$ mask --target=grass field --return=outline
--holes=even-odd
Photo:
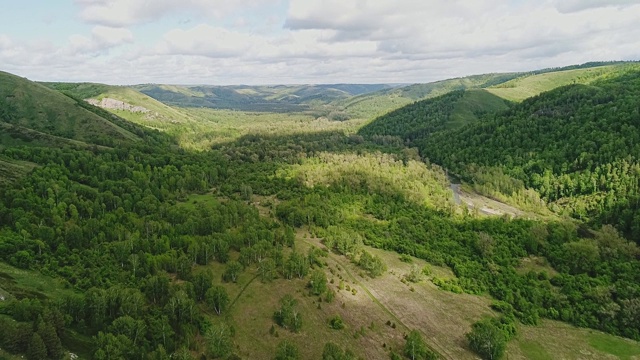
[[[636,359],[640,359],[640,344],[623,338],[615,337],[597,332],[591,332],[588,337],[588,341],[591,346],[597,350],[608,354],[616,356],[620,359],[625,360]]]
[[[616,359],[627,360],[640,359],[640,343],[594,330],[574,327],[565,323],[543,319],[538,326],[519,326],[519,335],[508,344],[506,358],[511,359],[538,359],[542,360],[551,359]]]
[[[61,280],[42,275],[36,272],[18,269],[7,264],[0,262],[0,292],[3,292],[11,297],[20,298],[25,297],[45,299],[49,297],[54,298],[59,297],[64,294],[71,293],[73,290],[68,289]]]

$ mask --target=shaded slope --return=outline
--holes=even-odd
[[[409,141],[420,140],[436,132],[475,121],[484,114],[508,109],[508,103],[496,96],[489,93],[484,89],[466,91],[454,91],[436,98],[419,101],[391,112],[376,119],[361,129],[358,133],[365,136],[396,136]]]
[[[135,141],[139,138],[128,130],[114,123],[117,119],[101,116],[91,111],[90,107],[61,93],[25,79],[0,71],[0,121],[10,125],[14,130],[25,129],[24,133],[28,135],[32,131],[47,135],[94,144],[111,146]]]

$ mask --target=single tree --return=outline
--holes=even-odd
[[[27,359],[32,360],[41,360],[47,358],[47,349],[42,339],[38,333],[33,333],[33,334],[29,342],[26,355]]]
[[[471,332],[466,335],[470,348],[476,352],[483,360],[496,360],[501,358],[506,348],[506,337],[502,331],[492,320],[487,318],[479,321],[473,324]]]
[[[225,310],[229,302],[229,297],[224,287],[217,285],[207,290],[205,297],[207,305],[212,309],[219,315]]]

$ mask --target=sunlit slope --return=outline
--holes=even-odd
[[[163,103],[130,87],[95,84],[80,83],[76,84],[70,83],[50,83],[46,85],[53,88],[70,94],[78,98],[91,101],[93,104],[132,122],[153,128],[164,129],[170,124],[176,124],[185,123],[191,121],[192,117],[177,109]]]
[[[620,64],[560,71],[548,72],[540,74],[522,76],[506,82],[487,88],[487,91],[510,101],[521,101],[525,99],[556,88],[562,86],[573,84],[589,84],[598,80],[602,80],[614,77],[624,72],[635,69],[640,69],[640,64],[636,63],[625,63]]]

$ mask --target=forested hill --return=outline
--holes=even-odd
[[[23,78],[11,74],[0,72],[0,127],[2,131],[0,138],[0,145],[37,142],[42,145],[55,146],[62,144],[70,144],[81,146],[88,144],[110,146],[134,142],[144,135],[144,131],[110,114],[88,105],[84,102]]]
[[[376,119],[372,122],[360,129],[359,133],[364,136],[397,136],[404,140],[414,141],[422,139],[435,132],[441,131],[474,121],[486,113],[499,111],[507,109],[509,105],[506,101],[484,90],[479,89],[467,91],[455,91],[436,98],[420,101],[391,112]]]
[[[613,79],[597,82],[590,86],[570,85],[530,98],[506,111],[485,117],[482,121],[470,123],[463,127],[434,134],[428,138],[414,139],[423,155],[471,181],[487,186],[500,193],[511,195],[521,190],[523,185],[535,189],[546,201],[562,207],[573,216],[587,220],[616,223],[629,237],[640,241],[640,215],[638,211],[640,171],[640,103],[640,72],[633,71]]]
[[[450,79],[428,83],[423,83],[390,89],[381,90],[368,94],[359,95],[345,100],[334,102],[338,105],[342,107],[349,116],[356,118],[364,118],[369,119],[379,115],[383,115],[392,110],[397,109],[410,104],[416,101],[437,97],[455,91],[460,91],[468,89],[480,89],[503,83],[523,75],[522,73],[503,73],[501,74],[489,74],[475,75],[459,78]]]
[[[320,85],[288,85],[266,86],[247,86],[243,85],[231,86],[182,86],[147,84],[134,86],[133,88],[168,105],[183,107],[201,107],[250,111],[263,111],[280,112],[309,110],[315,106],[352,97],[358,95],[393,87],[385,84],[350,84]]]

